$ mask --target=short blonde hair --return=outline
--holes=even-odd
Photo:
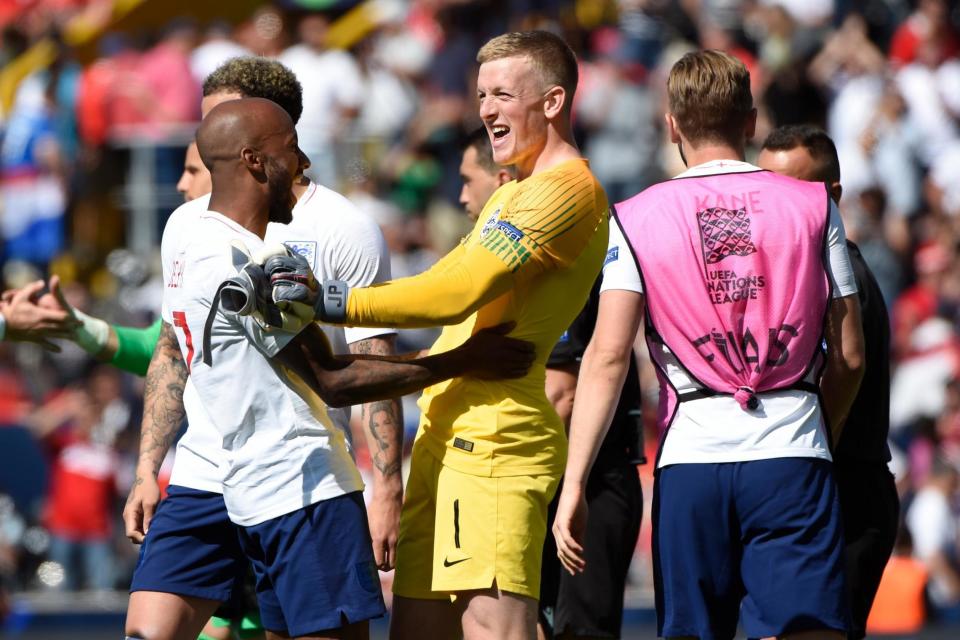
[[[477,53],[477,62],[481,64],[500,59],[512,57],[526,57],[547,87],[561,86],[567,94],[565,108],[569,108],[578,83],[578,70],[576,57],[569,45],[560,37],[547,31],[536,30],[508,33],[496,37],[487,42]]]
[[[693,143],[704,141],[740,144],[744,126],[753,106],[749,72],[744,64],[737,58],[724,52],[713,50],[686,53],[671,69],[667,83],[669,107],[682,134]]]

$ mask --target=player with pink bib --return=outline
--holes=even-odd
[[[765,171],[716,174],[658,184],[616,207],[616,216],[639,264],[650,320],[648,337],[664,347],[650,352],[662,371],[667,368],[666,355],[671,352],[695,380],[698,388],[680,395],[669,385],[661,385],[661,430],[669,428],[677,402],[724,393],[733,396],[745,411],[759,409],[758,392],[792,387],[817,393],[816,384],[806,380],[817,368],[830,283],[822,262],[831,202],[822,184],[804,183]],[[699,279],[705,283],[704,289],[690,290]],[[784,190],[793,194],[789,201],[782,198]]]
[[[554,527],[560,561],[573,573],[584,568],[585,482],[626,372],[627,356],[643,316],[647,343],[660,380],[659,421],[662,437],[657,459],[652,515],[658,637],[732,640],[740,624],[748,637],[841,639],[849,626],[839,505],[832,472],[831,452],[863,374],[863,341],[857,292],[839,213],[823,184],[802,182],[765,171],[743,161],[746,142],[753,136],[756,120],[747,70],[737,58],[714,50],[687,54],[670,70],[666,124],[689,170],[615,206],[598,316],[617,319],[595,334],[584,355],[570,430],[569,455]]]

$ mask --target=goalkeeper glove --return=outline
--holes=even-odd
[[[322,284],[318,282],[307,260],[297,253],[289,249],[285,255],[278,255],[268,258],[264,265],[264,270],[272,286],[272,300],[281,310],[290,312],[303,319],[315,319],[330,323],[343,324],[346,318],[346,304],[349,288],[346,282],[338,280],[326,280]]]
[[[304,320],[279,308],[272,302],[270,282],[263,269],[263,262],[274,256],[286,254],[287,250],[281,245],[265,247],[252,256],[243,242],[234,239],[231,243],[231,255],[238,274],[222,283],[219,290],[220,298],[219,303],[226,313],[241,316],[251,316],[265,331],[277,328],[294,333],[298,332],[308,323]]]

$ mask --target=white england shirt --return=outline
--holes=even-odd
[[[269,224],[266,238],[267,243],[288,242],[311,262],[318,279],[337,279],[346,281],[351,287],[363,287],[391,279],[389,253],[379,228],[373,220],[340,194],[312,182],[293,210],[293,220],[290,225]],[[199,403],[192,380],[188,378],[184,392],[184,405],[190,417],[186,431],[177,444],[171,484],[214,493],[222,493],[222,473],[220,469],[223,455],[222,438]],[[348,328],[323,325],[322,329],[329,339],[334,353],[347,354],[349,344],[372,337],[393,333],[392,329]],[[182,205],[169,217],[164,234],[175,233],[178,226],[195,218],[207,210],[209,199],[207,195]],[[349,435],[350,408],[329,408],[327,412],[336,425]],[[161,246],[164,282],[168,282],[174,261]]]
[[[731,396],[714,396],[680,403],[662,446],[657,467],[685,463],[715,463],[745,461],[785,457],[811,457],[830,460],[829,442],[817,396],[799,389],[764,393],[760,396],[763,410],[747,414]],[[623,290],[644,293],[636,261],[619,225],[613,222],[610,226],[610,239],[602,276],[601,293],[611,290]],[[831,203],[825,259],[835,298],[857,294],[857,289],[846,246],[846,237],[838,209]],[[707,163],[688,169],[677,178],[761,170],[748,163],[725,160]],[[678,393],[698,389],[670,351],[664,350],[665,373]]]
[[[335,425],[320,398],[270,360],[294,338],[294,334],[275,330],[265,331],[252,319],[226,315],[220,310],[211,318],[209,352],[204,354],[204,330],[219,284],[237,273],[231,258],[230,241],[241,240],[252,253],[264,247],[260,238],[216,211],[204,211],[190,219],[183,219],[163,232],[162,253],[173,260],[165,285],[162,318],[173,326],[204,414],[217,430],[223,446],[223,495],[229,517],[236,525],[251,526],[326,499],[363,489],[363,482],[351,456],[344,431]],[[191,424],[195,416],[186,416]]]

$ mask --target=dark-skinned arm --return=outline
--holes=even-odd
[[[403,439],[403,418],[401,400],[394,398],[362,404],[360,421],[373,467],[373,493],[368,509],[368,516],[375,560],[379,569],[387,571],[393,569],[395,562],[395,552],[399,528],[399,520],[403,497],[401,466]],[[395,354],[395,335],[386,335],[360,340],[349,345],[352,354],[390,357]]]
[[[480,331],[458,348],[444,353],[411,360],[390,356],[336,357],[332,353],[328,342],[318,325],[310,324],[273,358],[297,375],[329,406],[340,407],[393,398],[417,391],[447,379],[468,375],[485,378],[513,378],[525,375],[534,359],[533,344],[504,336],[512,327],[504,325]]]
[[[157,475],[163,460],[184,420],[183,394],[188,374],[172,325],[164,322],[147,371],[144,399],[144,408],[136,475],[123,514],[127,536],[134,542],[141,543],[147,531],[160,497]]]

